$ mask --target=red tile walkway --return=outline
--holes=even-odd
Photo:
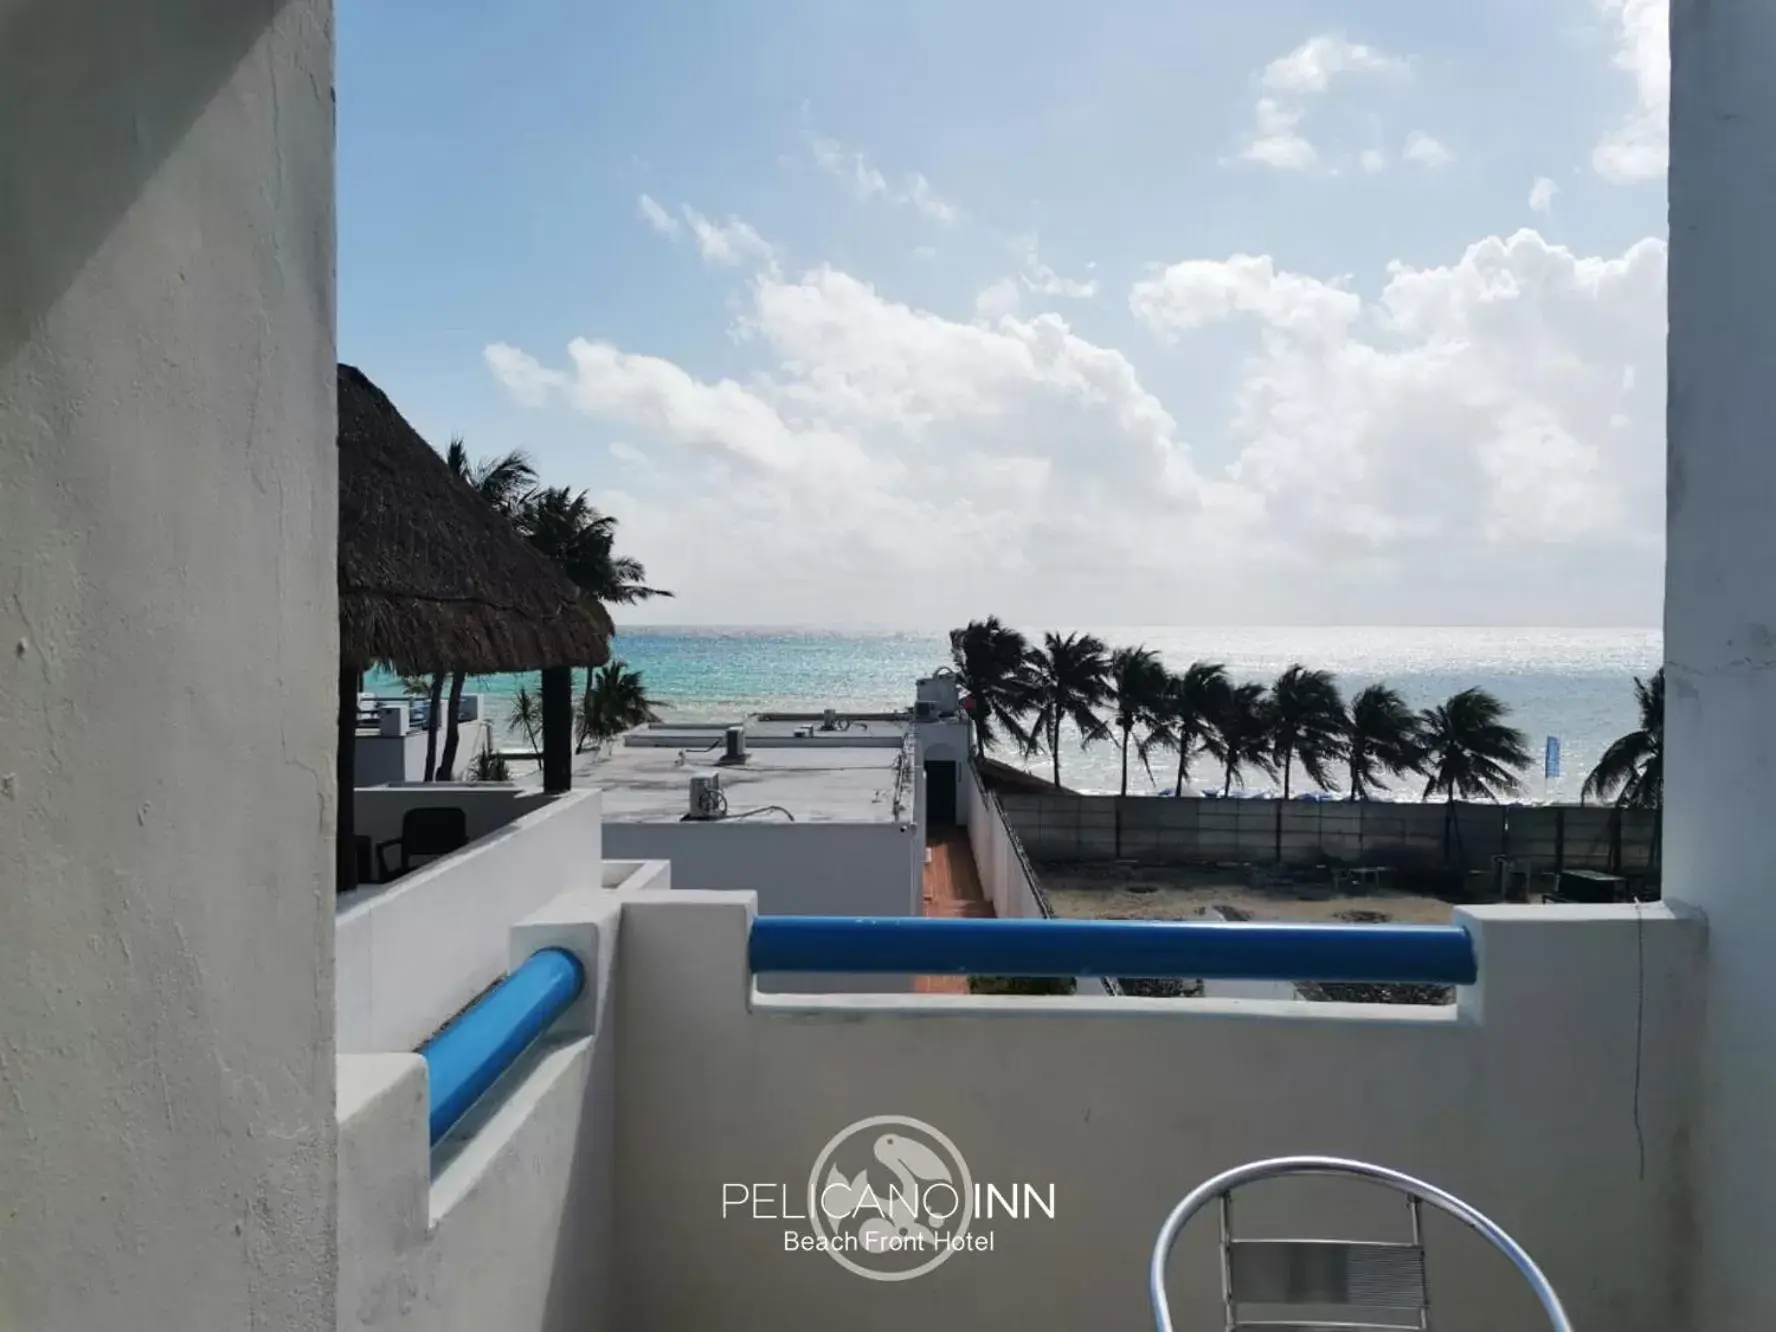
[[[993,906],[985,899],[965,827],[933,829],[927,836],[928,859],[923,872],[922,914],[927,917],[976,918],[994,916]],[[968,980],[962,976],[924,976],[915,979],[915,993],[968,994]]]

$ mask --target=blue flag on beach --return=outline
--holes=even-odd
[[[1545,762],[1545,777],[1549,779],[1555,779],[1561,776],[1561,743],[1559,737],[1549,736],[1546,741]]]

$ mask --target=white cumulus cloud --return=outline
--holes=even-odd
[[[1291,272],[1263,254],[1169,262],[1136,283],[1128,302],[1140,320],[1175,342],[1162,358],[1188,361],[1203,338],[1256,337],[1231,386],[1228,411],[1193,448],[1160,393],[1117,347],[1087,339],[1056,313],[1024,314],[1011,301],[1026,285],[1008,279],[990,318],[954,319],[908,304],[832,266],[749,277],[739,318],[757,363],[747,374],[710,374],[588,334],[554,355],[494,343],[485,362],[519,404],[568,408],[588,456],[622,472],[606,486],[629,550],[682,599],[668,609],[691,619],[847,623],[945,623],[990,608],[1016,622],[1140,623],[1184,613],[1198,622],[1380,622],[1460,617],[1497,623],[1561,616],[1624,624],[1655,615],[1662,504],[1664,243],[1649,238],[1616,255],[1582,256],[1526,231],[1476,242],[1439,267],[1389,266],[1366,298],[1359,278]]]
[[[1096,279],[1076,279],[1064,277],[1040,258],[1038,239],[1034,234],[1013,239],[1012,247],[1022,260],[1022,282],[1027,289],[1040,295],[1061,296],[1079,299],[1090,299],[1098,293],[1099,285]]]
[[[1326,92],[1336,77],[1347,74],[1374,74],[1405,75],[1410,68],[1406,61],[1363,44],[1351,42],[1339,36],[1327,34],[1313,37],[1289,53],[1272,61],[1263,71],[1262,84],[1268,91],[1290,94],[1314,94]]]
[[[1528,205],[1532,211],[1545,214],[1551,212],[1553,201],[1559,190],[1557,183],[1548,177],[1543,176],[1535,178],[1528,197]]]
[[[1360,315],[1361,299],[1340,285],[1277,270],[1269,256],[1235,255],[1225,261],[1189,260],[1173,264],[1154,276],[1137,283],[1130,293],[1130,307],[1137,317],[1164,336],[1215,324],[1237,313],[1255,314],[1272,327],[1335,337]]]
[[[1409,61],[1330,33],[1310,38],[1300,46],[1267,64],[1259,78],[1262,94],[1255,105],[1253,127],[1241,145],[1240,159],[1282,170],[1305,171],[1318,166],[1322,154],[1300,129],[1308,102],[1327,93],[1336,82],[1354,76],[1405,78],[1411,73]],[[1386,161],[1372,150],[1360,158],[1364,171],[1380,170]]]
[[[1666,173],[1669,157],[1668,127],[1670,95],[1669,0],[1595,0],[1614,29],[1616,45],[1614,63],[1633,78],[1636,107],[1593,148],[1592,163],[1599,176],[1618,184],[1659,178]]]
[[[1312,167],[1319,161],[1316,149],[1297,129],[1304,115],[1300,110],[1284,107],[1271,98],[1261,98],[1256,105],[1254,127],[1239,155],[1245,160],[1285,170],[1304,170]]]
[[[1454,154],[1442,142],[1422,131],[1414,131],[1408,135],[1402,150],[1402,159],[1427,168],[1436,169],[1447,165],[1454,161]]]

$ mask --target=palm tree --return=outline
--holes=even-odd
[[[1108,678],[1114,729],[1120,734],[1121,766],[1121,796],[1128,795],[1128,764],[1131,745],[1151,776],[1150,753],[1155,744],[1165,746],[1174,743],[1169,724],[1170,678],[1158,656],[1147,647],[1123,647],[1115,650],[1110,659]]]
[[[420,674],[404,674],[400,677],[404,692],[411,697],[426,697],[428,701],[426,724],[427,746],[422,781],[448,780],[440,775],[437,763],[440,702],[446,677],[441,673],[428,676]]]
[[[1246,683],[1231,687],[1222,699],[1220,709],[1214,719],[1217,751],[1225,769],[1224,796],[1229,795],[1235,778],[1243,779],[1244,768],[1250,766],[1274,778],[1271,707],[1265,686],[1255,683]]]
[[[1397,775],[1420,770],[1425,758],[1420,736],[1422,722],[1395,690],[1381,683],[1364,688],[1351,700],[1346,725],[1347,759],[1351,800],[1366,800],[1372,787],[1380,785],[1380,774]]]
[[[985,621],[972,621],[964,628],[950,631],[950,654],[960,683],[969,695],[977,758],[997,742],[996,728],[1002,728],[1022,747],[1028,749],[1029,736],[1019,721],[1032,707],[1028,644],[1023,635],[990,616]]]
[[[614,659],[590,675],[577,711],[578,732],[576,750],[583,749],[588,741],[596,745],[638,726],[660,720],[655,710],[658,705],[649,695],[641,672],[630,669],[622,659]]]
[[[1029,729],[1026,752],[1033,755],[1046,745],[1052,757],[1054,787],[1060,788],[1060,734],[1063,723],[1071,722],[1080,735],[1082,747],[1107,737],[1108,729],[1094,711],[1108,701],[1108,653],[1102,641],[1089,634],[1060,635],[1052,632],[1045,635],[1043,647],[1031,649],[1028,660],[1032,708],[1036,714]]]
[[[1619,808],[1656,809],[1662,805],[1662,760],[1664,679],[1662,666],[1649,680],[1633,679],[1639,714],[1638,728],[1612,742],[1586,779],[1580,799],[1612,800]]]
[[[1307,776],[1322,790],[1335,790],[1328,765],[1345,757],[1347,751],[1344,705],[1333,676],[1327,671],[1309,669],[1297,662],[1281,673],[1271,690],[1272,753],[1283,782],[1283,799],[1290,799],[1293,763],[1299,761]]]
[[[1225,707],[1226,697],[1231,687],[1223,664],[1198,662],[1188,667],[1184,673],[1170,677],[1168,695],[1169,730],[1179,753],[1174,795],[1180,797],[1189,773],[1189,760],[1200,748],[1219,760],[1221,755],[1214,719]]]
[[[513,522],[536,486],[537,474],[527,454],[519,449],[471,464],[464,438],[457,436],[450,439],[445,459],[453,475],[469,486],[498,513]],[[459,714],[466,673],[458,669],[450,675],[444,746],[437,767],[437,779],[444,782],[451,779],[459,742]]]
[[[541,706],[539,699],[522,684],[515,693],[508,722],[508,731],[524,734],[533,753],[540,755],[541,749],[539,738],[542,723]]]
[[[1424,791],[1425,799],[1439,792],[1446,796],[1445,859],[1459,840],[1454,803],[1458,796],[1464,799],[1493,799],[1522,790],[1516,773],[1530,763],[1525,734],[1504,723],[1509,711],[1504,703],[1483,689],[1471,688],[1454,695],[1443,704],[1426,711],[1422,716],[1423,770],[1429,775]]]
[[[636,559],[614,555],[616,519],[593,508],[584,492],[574,493],[565,487],[548,487],[529,493],[517,514],[517,524],[530,543],[556,563],[580,589],[604,605],[629,605],[656,597],[672,597],[672,592],[646,585],[644,566]]]

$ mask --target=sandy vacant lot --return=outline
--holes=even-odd
[[[1373,920],[1380,916],[1399,923],[1446,924],[1451,920],[1452,905],[1437,898],[1383,889],[1361,896],[1335,893],[1330,874],[1305,872],[1289,878],[1263,869],[1044,863],[1035,867],[1057,917],[1080,919],[1176,920],[1202,917],[1211,906],[1232,907],[1253,919],[1305,921]]]

